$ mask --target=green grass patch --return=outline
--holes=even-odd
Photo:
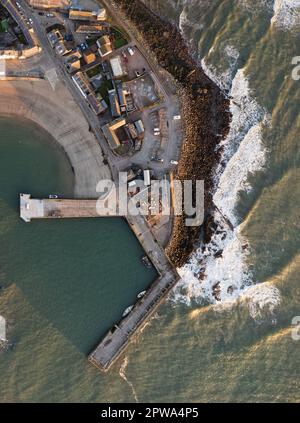
[[[86,39],[86,43],[89,45],[87,46],[91,46],[95,44],[97,40],[100,36],[92,36],[94,37],[89,37],[91,38]]]
[[[1,26],[0,27],[2,32],[7,32],[9,29],[9,25],[7,19],[3,19],[1,22]]]
[[[101,66],[99,65],[97,65],[87,71],[86,72],[87,76],[90,78],[94,77],[95,76],[101,72]]]
[[[114,40],[115,48],[117,49],[122,47],[128,44],[129,37],[127,35],[123,30],[117,27],[112,27],[111,29],[111,33],[114,37],[115,42]]]

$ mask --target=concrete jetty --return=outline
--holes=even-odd
[[[66,218],[78,218],[103,217],[116,216],[116,212],[110,210],[106,212],[97,210],[97,200],[91,199],[61,199],[57,198],[41,199],[32,199],[29,194],[20,194],[20,216],[25,222],[29,222],[33,219]]]
[[[128,315],[126,316],[108,332],[100,343],[89,356],[89,361],[103,371],[106,371],[112,366],[135,336],[166,297],[169,292],[179,279],[179,276],[176,270],[169,260],[164,250],[154,235],[147,221],[144,216],[139,214],[135,216],[131,215],[126,216],[126,220],[140,242],[147,255],[156,269],[159,275],[142,298],[139,298],[133,306]],[[109,216],[113,215],[111,211],[101,213],[96,207],[97,200],[63,199],[52,198],[50,199],[32,199],[30,194],[20,194],[20,216],[25,222],[29,222],[33,219],[54,218],[79,218]]]
[[[169,292],[180,278],[176,270],[169,261],[164,251],[155,238],[151,230],[143,216],[128,216],[127,220],[159,274],[159,278],[155,280],[144,296],[138,300],[129,314],[125,317],[109,331],[94,351],[89,356],[90,362],[103,371],[107,371],[111,367],[124,351],[128,345],[166,297]]]

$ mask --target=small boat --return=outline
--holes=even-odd
[[[137,297],[138,299],[142,298],[146,293],[147,291],[146,290],[141,292],[137,295]]]
[[[148,268],[151,268],[152,266],[150,259],[149,260],[148,256],[143,256],[142,259],[143,264]]]
[[[54,194],[50,194],[49,197],[49,199],[58,199],[58,195]]]
[[[132,310],[134,306],[133,305],[128,307],[127,307],[123,313],[122,316],[123,318],[127,316]]]

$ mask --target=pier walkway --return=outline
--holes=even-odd
[[[179,275],[167,257],[164,250],[155,237],[149,225],[144,216],[139,214],[135,216],[131,215],[126,216],[126,220],[140,242],[147,255],[158,272],[159,276],[153,283],[143,297],[139,299],[133,307],[129,314],[125,317],[109,331],[97,347],[89,356],[90,362],[103,371],[107,371],[116,360],[117,360],[133,338],[143,326],[161,303],[166,297],[168,293],[179,280]],[[32,199],[29,194],[20,194],[20,216],[24,221],[29,222],[33,219],[50,218],[79,218],[108,216],[112,216],[111,212],[102,215],[97,212],[96,206],[97,200],[88,200],[44,199]]]
[[[103,217],[116,216],[117,214],[111,211],[100,214],[97,210],[97,199],[81,199],[83,200],[71,199],[32,199],[29,194],[20,194],[20,216],[25,222],[29,222],[33,219],[58,218],[74,218]]]

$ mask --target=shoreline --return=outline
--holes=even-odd
[[[47,139],[46,144],[52,144],[54,149],[59,150],[63,155],[69,166],[69,170],[72,190],[72,194],[74,195],[75,185],[75,176],[73,167],[69,157],[62,145],[57,142],[51,134],[42,127],[32,120],[27,119],[26,117],[18,116],[17,123],[25,126],[37,136],[42,135],[48,138]],[[5,113],[1,112],[0,117],[0,124],[2,120],[12,120],[16,115]]]
[[[111,173],[108,165],[104,164],[103,152],[93,133],[89,131],[88,124],[79,107],[69,92],[60,81],[53,91],[49,82],[44,80],[28,81],[15,79],[14,81],[0,80],[1,95],[0,100],[0,117],[15,117],[32,122],[40,128],[48,133],[50,137],[56,141],[67,157],[73,172],[74,180],[74,198],[97,198],[96,186],[99,180],[107,178],[111,180]]]
[[[209,242],[213,229],[214,222],[211,213],[213,206],[212,196],[214,172],[220,161],[221,150],[217,150],[217,146],[228,134],[232,117],[230,111],[230,101],[219,88],[204,72],[200,65],[192,56],[186,43],[178,29],[175,25],[162,19],[140,0],[115,0],[114,3],[119,6],[127,18],[138,32],[146,45],[155,57],[159,66],[172,76],[177,86],[177,91],[182,107],[182,114],[184,125],[184,138],[178,168],[174,173],[175,179],[184,180],[204,180],[205,186],[205,222],[199,227],[186,227],[184,223],[185,216],[175,216],[172,235],[166,251],[170,259],[176,267],[181,267],[187,262],[199,239],[201,229],[203,229],[204,243]]]

